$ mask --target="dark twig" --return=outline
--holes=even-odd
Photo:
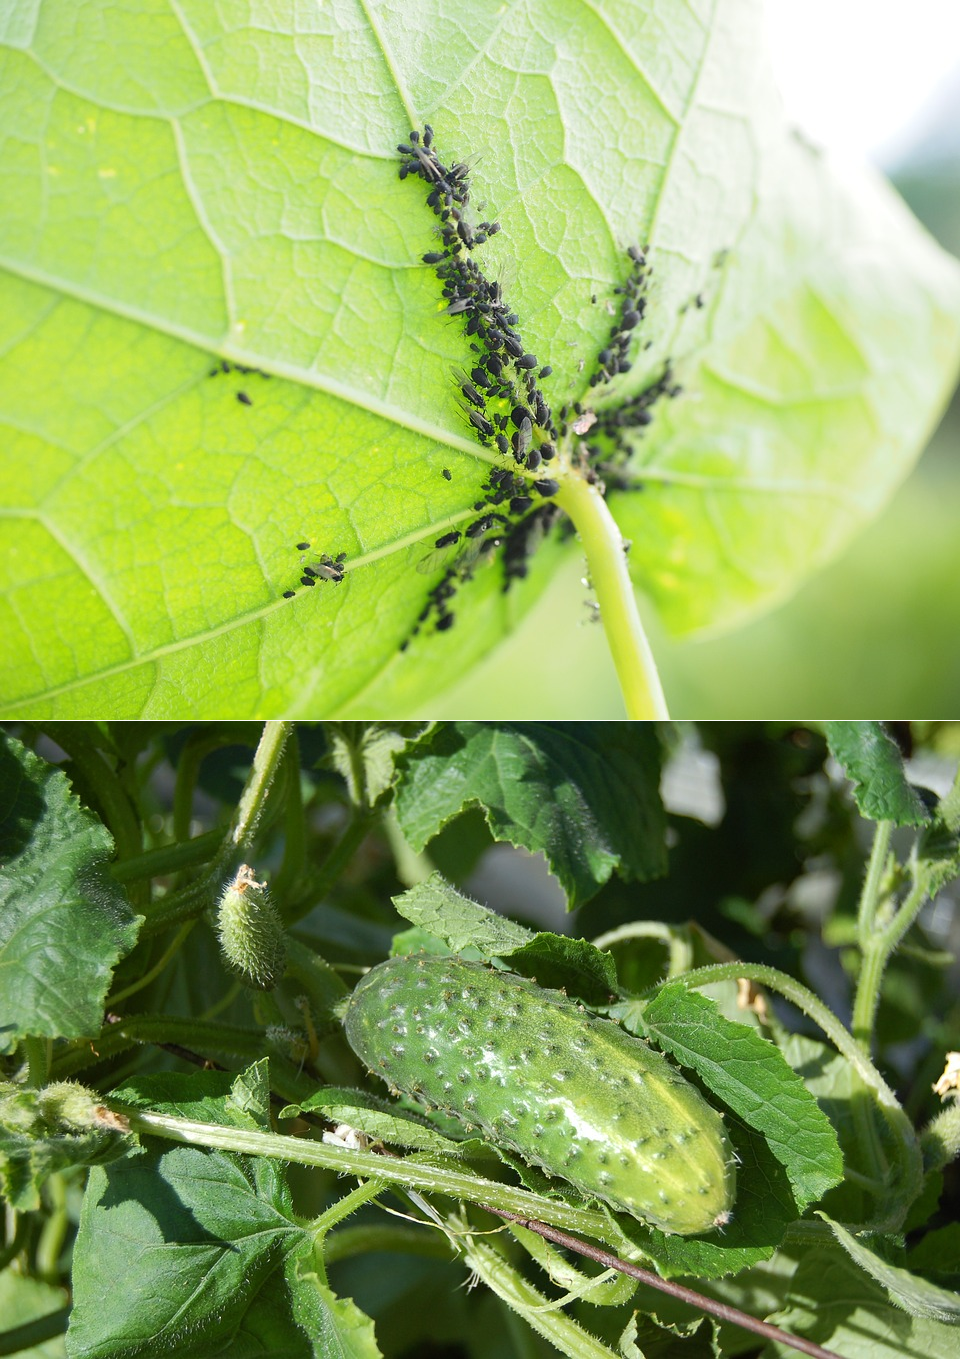
[[[760,1320],[738,1309],[668,1280],[562,1231],[535,1220],[484,1205],[485,1211],[526,1228],[555,1243],[609,1268],[619,1271],[721,1320],[793,1348],[818,1359],[842,1359],[837,1354],[814,1343],[794,1336],[771,1324]]]

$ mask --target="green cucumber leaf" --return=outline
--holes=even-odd
[[[828,1118],[778,1048],[751,1027],[727,1019],[719,1013],[715,1002],[676,981],[663,987],[642,1013],[643,1032],[682,1065],[693,1069],[708,1089],[765,1139],[773,1156],[784,1168],[801,1211],[843,1180],[843,1160],[836,1134]]]
[[[626,273],[625,246],[648,240],[657,271],[633,370],[615,380],[613,400],[641,392],[671,358],[683,393],[659,407],[609,503],[630,540],[632,574],[676,630],[728,622],[788,591],[878,509],[910,467],[950,388],[960,348],[960,274],[876,176],[837,170],[787,128],[763,46],[761,0],[578,5],[562,0],[460,6],[453,15],[436,0],[358,10],[334,6],[306,21],[293,0],[251,8],[248,0],[130,0],[121,7],[94,0],[13,0],[0,23],[0,170],[9,189],[0,206],[0,414],[6,445],[0,554],[1,700],[21,716],[199,716],[270,711],[367,717],[419,706],[514,628],[574,544],[550,535],[523,581],[505,593],[501,558],[487,557],[455,601],[457,626],[445,633],[426,628],[402,651],[443,568],[429,565],[437,535],[468,520],[490,464],[459,412],[450,366],[472,361],[467,336],[439,314],[436,279],[420,260],[437,242],[419,181],[399,182],[396,143],[429,118],[446,162],[477,153],[471,189],[503,229],[477,252],[487,274],[501,275],[527,347],[555,370],[543,387],[551,404],[589,396],[588,378],[611,325],[605,304]],[[346,580],[281,598],[298,576],[296,541],[346,557]]]
[[[665,815],[659,793],[660,751],[656,729],[648,724],[570,723],[492,723],[450,722],[434,725],[400,758],[401,774],[395,805],[402,830],[414,849],[419,850],[452,819],[468,807],[482,807],[493,838],[542,854],[566,892],[571,910],[593,896],[616,869],[624,879],[644,881],[662,875],[666,868]]]
[[[954,1328],[932,1319],[911,1317],[891,1302],[882,1286],[862,1271],[840,1247],[820,1244],[805,1253],[793,1278],[786,1306],[766,1320],[851,1359],[945,1359],[956,1354],[957,1333]],[[780,1359],[790,1359],[797,1351],[775,1343],[769,1351]]]
[[[285,1271],[293,1304],[293,1316],[312,1341],[311,1354],[318,1359],[381,1359],[381,1352],[376,1342],[373,1321],[349,1298],[338,1298],[333,1291],[303,1259],[291,1256],[286,1262]]]
[[[116,963],[134,947],[142,917],[134,916],[124,891],[107,872],[115,843],[106,828],[76,797],[65,774],[26,749],[21,743],[0,732],[0,986],[4,995],[0,1026],[0,1052],[10,1052],[18,1039],[28,1035],[69,1038],[92,1037],[101,1030],[105,998]]]
[[[885,1259],[862,1240],[854,1236],[841,1225],[822,1212],[817,1215],[825,1220],[839,1243],[856,1264],[881,1285],[892,1302],[914,1317],[933,1320],[953,1326],[960,1326],[960,1292],[945,1288]]]
[[[536,981],[543,987],[563,990],[569,995],[589,1005],[605,1006],[620,991],[615,962],[609,953],[599,950],[587,941],[542,930],[527,944],[501,956],[513,970]]]
[[[454,953],[471,947],[479,950],[488,957],[497,956],[523,946],[535,937],[533,932],[505,917],[465,897],[435,873],[423,882],[417,884],[392,900],[398,912],[415,926],[446,943]]]
[[[308,1359],[337,1352],[317,1347],[315,1333],[304,1329],[314,1305],[312,1282],[292,1266],[297,1259],[312,1259],[314,1238],[295,1217],[284,1167],[274,1160],[168,1143],[144,1135],[141,1149],[90,1173],[74,1254],[74,1305],[66,1342],[70,1359],[122,1359],[144,1351],[187,1359],[222,1353],[252,1359],[282,1354],[287,1359]],[[224,1072],[170,1073],[134,1078],[115,1093],[118,1100],[184,1118],[250,1129],[269,1127],[269,1088],[265,1061],[236,1076]]]
[[[414,928],[395,935],[391,956],[402,956],[421,949],[433,953],[454,952],[470,960],[500,959],[512,970],[537,981],[541,986],[563,990],[588,1004],[604,1004],[619,990],[615,963],[611,956],[586,941],[546,931],[534,932],[461,895],[436,873],[393,900],[399,913],[414,923]]]
[[[917,791],[908,783],[899,749],[879,721],[832,721],[825,724],[830,751],[852,781],[854,798],[862,815],[875,821],[888,820],[898,825],[920,826],[930,821],[930,814]]]

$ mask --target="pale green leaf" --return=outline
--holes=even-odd
[[[875,178],[836,170],[786,130],[761,45],[761,0],[603,0],[443,6],[434,0],[356,7],[259,0],[11,0],[0,18],[0,418],[5,446],[0,537],[0,701],[21,716],[246,716],[276,712],[371,717],[415,707],[482,656],[522,617],[572,543],[549,539],[525,580],[506,593],[500,559],[489,556],[455,602],[455,628],[410,636],[441,568],[418,572],[440,534],[468,522],[490,464],[458,411],[450,366],[472,358],[462,330],[439,316],[436,282],[419,257],[436,242],[422,193],[398,180],[395,143],[429,118],[448,162],[478,152],[472,191],[504,228],[476,257],[503,281],[527,347],[555,370],[543,387],[551,403],[580,398],[611,324],[605,304],[626,273],[625,246],[649,240],[656,271],[638,362],[604,401],[639,392],[671,357],[683,394],[663,403],[609,504],[632,544],[631,571],[677,630],[727,622],[785,592],[877,510],[911,465],[950,388],[960,346],[959,272]],[[281,598],[298,577],[297,540],[346,558],[346,580]],[[256,372],[212,372],[221,358]]]

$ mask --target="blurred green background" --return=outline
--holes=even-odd
[[[960,715],[960,392],[956,394],[921,461],[883,513],[836,561],[809,580],[791,600],[736,631],[709,640],[674,642],[659,627],[649,608],[643,609],[672,717],[773,719],[801,715],[828,717],[950,718]],[[618,719],[626,715],[601,627],[590,621],[581,559],[573,555],[521,628],[481,665],[420,715],[429,717]],[[896,188],[938,241],[960,258],[960,67],[909,147],[887,169]]]

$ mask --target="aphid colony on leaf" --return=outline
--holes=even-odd
[[[327,581],[337,584],[341,583],[345,573],[344,562],[346,558],[346,552],[340,552],[335,558],[323,552],[309,557],[301,556],[302,573],[299,583],[302,587],[312,588],[320,581]],[[303,553],[309,552],[311,544],[305,541],[297,544],[297,550]],[[291,589],[284,592],[283,598],[293,598],[297,591]]]
[[[446,166],[437,155],[432,127],[425,125],[422,135],[415,129],[399,147],[399,179],[415,178],[427,187],[426,203],[438,220],[439,245],[422,254],[423,263],[434,270],[448,318],[459,318],[474,357],[456,376],[459,404],[466,425],[478,442],[507,461],[507,466],[492,466],[473,506],[481,517],[441,535],[416,568],[422,575],[442,571],[401,650],[432,618],[435,631],[447,631],[454,623],[452,599],[481,563],[502,547],[503,589],[527,574],[527,560],[560,515],[553,501],[561,482],[547,473],[561,442],[570,447],[570,460],[591,482],[599,482],[599,472],[622,476],[632,452],[629,441],[650,421],[652,407],[660,397],[679,394],[668,359],[661,377],[627,402],[598,411],[586,410],[580,402],[562,406],[556,416],[539,385],[553,370],[528,350],[517,329],[518,317],[504,297],[500,282],[487,278],[470,253],[500,231],[497,221],[469,221],[469,170],[465,161]],[[631,369],[629,354],[634,334],[645,316],[650,273],[646,249],[630,246],[630,275],[615,291],[622,298],[613,324],[589,383],[600,388]],[[338,583],[344,578],[343,556],[320,555],[302,562],[301,587],[311,587],[319,580]],[[452,480],[451,469],[443,468],[443,479]],[[593,429],[590,443],[583,437]]]
[[[427,124],[422,135],[413,129],[407,142],[397,146],[402,159],[399,178],[418,177],[428,188],[426,202],[439,220],[440,247],[423,253],[422,262],[435,270],[447,316],[460,318],[475,357],[469,370],[456,374],[461,410],[468,427],[479,442],[530,473],[554,457],[559,432],[538,381],[552,371],[529,352],[516,328],[518,318],[504,297],[499,282],[488,279],[469,253],[501,230],[498,223],[484,220],[475,226],[467,217],[470,197],[468,167],[462,161],[447,167],[435,152],[433,130]],[[526,546],[536,535],[524,526],[525,517],[538,516],[543,522],[540,535],[557,517],[553,506],[535,507],[529,484],[521,474],[493,467],[474,506],[481,517],[441,537],[417,568],[424,574],[443,568],[443,578],[433,587],[411,633],[412,638],[432,617],[437,631],[449,630],[455,620],[450,604],[459,586],[471,577],[478,563],[503,546],[504,588],[526,573]],[[549,478],[535,489],[547,500],[560,486]]]

